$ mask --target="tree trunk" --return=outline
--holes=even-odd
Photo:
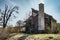
[[[5,22],[4,24],[3,22],[3,28],[7,27],[6,26]]]

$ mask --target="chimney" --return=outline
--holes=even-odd
[[[44,12],[44,5],[45,4],[41,3],[39,5],[39,10],[40,12]]]

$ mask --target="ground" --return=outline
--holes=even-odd
[[[9,40],[50,40],[48,39],[56,40],[60,40],[60,34],[27,34],[20,33],[16,34],[16,35],[9,38]]]

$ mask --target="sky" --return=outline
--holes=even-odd
[[[23,21],[27,19],[29,17],[27,16],[31,14],[28,13],[31,13],[31,8],[33,8],[37,10],[39,10],[39,6],[38,8],[39,5],[37,4],[43,3],[44,5],[44,9],[45,13],[46,13],[53,16],[53,18],[55,18],[59,24],[60,22],[60,17],[59,19],[60,15],[60,0],[0,0],[0,8],[3,9],[4,9],[6,3],[9,7],[11,7],[18,6],[19,8],[18,12],[20,13],[18,14],[15,13],[16,17],[16,18],[11,21],[11,19],[8,24],[12,25],[16,25],[16,22],[19,20],[23,20]]]

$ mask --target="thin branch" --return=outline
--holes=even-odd
[[[15,8],[12,8],[8,18],[6,20],[6,25],[12,13],[17,9],[18,11],[18,7],[13,7]]]

